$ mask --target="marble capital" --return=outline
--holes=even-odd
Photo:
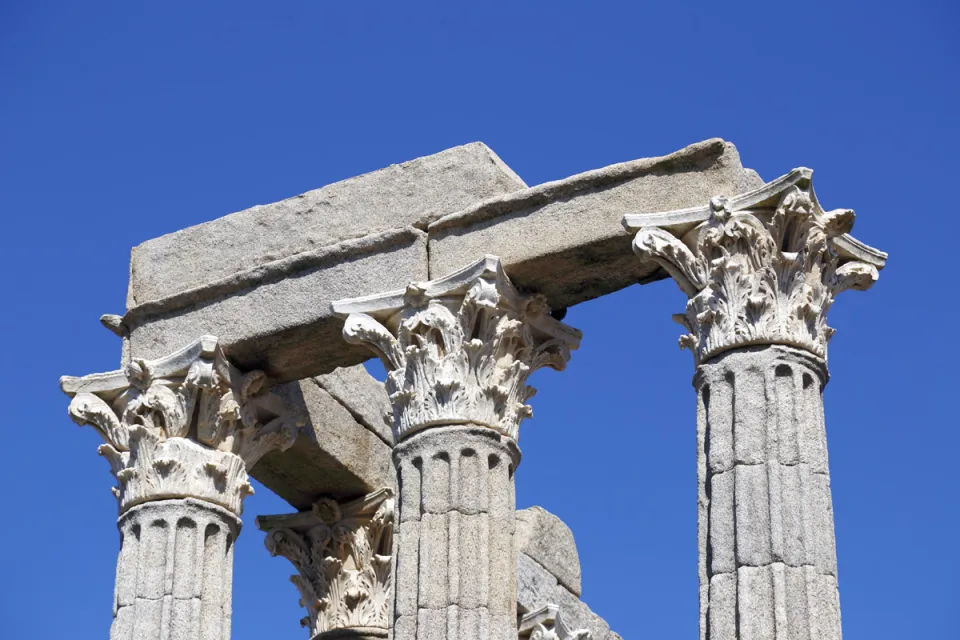
[[[63,376],[60,381],[61,389],[70,397],[69,414],[77,424],[94,426],[106,442],[97,449],[109,462],[119,485],[114,490],[122,512],[136,505],[153,500],[176,498],[195,498],[216,504],[240,515],[244,497],[253,492],[246,472],[268,451],[290,447],[304,418],[291,411],[283,400],[270,392],[264,372],[240,372],[228,361],[214,336],[204,336],[173,354],[157,360],[134,360],[123,370],[80,377]]]
[[[272,556],[281,555],[291,561],[299,573],[291,577],[301,596],[300,605],[307,609],[308,616],[301,620],[302,626],[309,628],[312,639],[331,631],[348,630],[367,635],[387,635],[393,586],[391,566],[393,540],[394,502],[392,490],[385,488],[343,504],[330,498],[323,498],[316,502],[310,511],[286,515],[260,516],[256,519],[257,526],[268,534],[264,543]]]
[[[690,298],[685,313],[674,316],[690,332],[679,340],[682,347],[691,349],[698,364],[728,350],[749,345],[778,344],[800,348],[824,360],[834,330],[827,325],[826,315],[837,294],[849,289],[866,290],[875,283],[888,255],[850,237],[855,215],[850,209],[823,210],[813,190],[811,169],[800,168],[759,188],[731,198],[715,197],[707,206],[662,213],[625,215],[623,223],[627,230],[636,233],[632,246],[639,259],[657,261]]]
[[[343,334],[347,341],[369,347],[381,358],[388,372],[386,388],[393,406],[395,442],[431,425],[472,424],[487,427],[516,440],[520,422],[533,414],[527,402],[536,391],[525,383],[530,374],[543,366],[562,371],[581,338],[580,332],[553,318],[543,296],[519,294],[504,272],[499,257],[488,256],[448,276],[427,282],[412,283],[404,290],[334,302],[333,311],[345,319]]]
[[[522,640],[592,640],[593,636],[588,629],[570,630],[564,622],[559,606],[555,604],[547,604],[541,608],[523,615],[518,624],[518,637]]]

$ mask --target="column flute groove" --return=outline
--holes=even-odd
[[[155,361],[134,360],[123,370],[77,378],[61,377],[61,389],[72,398],[68,413],[77,424],[94,426],[106,442],[97,449],[108,461],[119,486],[112,489],[119,502],[120,549],[117,563],[111,640],[178,640],[182,638],[229,640],[232,623],[232,575],[234,543],[241,530],[242,500],[253,492],[246,473],[267,451],[291,447],[302,421],[280,397],[269,392],[263,372],[241,373],[227,361],[215,337],[205,336],[173,354]]]
[[[561,370],[580,341],[579,332],[553,319],[542,297],[520,295],[509,281],[497,257],[489,256],[440,280],[411,284],[406,290],[334,303],[334,311],[345,318],[344,337],[350,342],[366,345],[380,357],[388,372],[385,385],[393,409],[394,463],[398,473],[399,503],[393,636],[395,640],[487,639],[516,640],[517,632],[514,474],[521,458],[517,443],[520,422],[533,414],[526,402],[534,393],[525,383],[531,372],[545,366]]]
[[[680,338],[680,346],[693,351],[696,368],[693,385],[697,392],[698,526],[701,640],[840,640],[841,630],[832,504],[821,391],[827,383],[827,344],[835,331],[826,324],[826,315],[838,292],[872,287],[887,256],[849,237],[854,218],[851,210],[823,211],[813,191],[811,170],[798,169],[758,189],[730,198],[716,197],[706,207],[654,214],[625,215],[624,226],[636,234],[632,247],[640,259],[657,262],[689,297],[685,312],[674,317],[689,333]]]

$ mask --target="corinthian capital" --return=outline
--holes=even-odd
[[[428,282],[410,284],[406,290],[334,302],[334,311],[347,319],[342,333],[348,342],[369,346],[381,359],[388,372],[386,387],[394,409],[394,434],[396,441],[416,431],[433,425],[471,423],[488,427],[516,440],[520,422],[533,414],[526,402],[536,391],[525,384],[530,373],[544,366],[562,370],[581,339],[580,332],[552,318],[543,297],[520,295],[506,276],[497,257],[487,256],[477,262],[446,277]]]
[[[301,605],[307,609],[309,615],[300,621],[302,626],[309,627],[312,639],[328,631],[347,629],[374,635],[386,635],[389,628],[389,614],[392,591],[391,563],[394,502],[390,489],[382,489],[371,494],[343,504],[329,498],[324,498],[315,503],[310,511],[287,515],[259,516],[256,520],[258,527],[267,533],[265,544],[272,556],[282,555],[293,563],[299,573],[291,578],[301,595]]]
[[[698,363],[727,350],[747,345],[780,344],[801,348],[825,360],[827,343],[835,331],[826,324],[826,315],[837,294],[848,289],[866,290],[873,285],[888,255],[863,244],[848,235],[854,223],[853,210],[823,210],[812,188],[812,171],[802,167],[755,190],[730,198],[716,197],[707,206],[662,213],[625,215],[623,223],[627,230],[636,233],[632,248],[640,259],[657,261],[690,298],[685,313],[673,316],[690,331],[679,340],[681,346],[692,350]]]
[[[94,426],[106,442],[97,451],[108,459],[120,486],[114,490],[123,511],[139,503],[164,498],[194,497],[212,502],[240,514],[243,497],[253,492],[246,473],[268,450],[289,448],[295,440],[301,418],[295,415],[281,398],[269,392],[264,372],[241,373],[227,361],[215,337],[205,336],[175,353],[159,360],[134,360],[123,370],[80,377],[63,376],[60,381],[61,389],[70,397],[69,414],[77,424]]]
[[[592,640],[592,634],[588,629],[570,630],[563,621],[559,606],[555,604],[547,604],[539,609],[525,614],[518,623],[518,639],[523,640]]]

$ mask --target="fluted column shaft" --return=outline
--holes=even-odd
[[[448,426],[424,430],[401,442],[393,451],[400,491],[397,549],[394,640],[412,640],[419,638],[458,640],[485,639],[512,640],[517,637],[514,529],[515,498],[514,473],[521,454],[513,440],[486,427]]]
[[[727,352],[699,366],[694,381],[698,394],[699,548],[701,613],[700,636],[702,640],[839,640],[841,636],[834,529],[822,397],[826,374],[823,362],[798,350],[777,346],[744,348]]]
[[[301,421],[282,397],[270,392],[263,372],[242,373],[229,363],[214,336],[203,336],[177,352],[155,361],[133,360],[122,370],[75,378],[61,377],[61,389],[72,398],[68,411],[75,423],[94,427],[106,441],[97,450],[108,461],[118,486],[113,491],[119,502],[121,545],[117,568],[111,640],[229,640],[231,627],[233,546],[240,531],[243,498],[253,493],[246,472],[268,451],[291,447]]]
[[[234,543],[240,530],[240,520],[227,510],[209,503],[189,498],[148,502],[132,508],[118,519],[122,547],[118,558],[111,640],[228,640],[231,628],[232,571]]]
[[[545,366],[562,371],[582,334],[551,316],[545,298],[520,294],[507,277],[497,256],[487,256],[441,279],[411,284],[404,290],[332,303],[335,312],[345,317],[343,335],[347,341],[371,348],[381,359],[388,373],[384,386],[393,407],[394,461],[398,473],[399,525],[396,529],[394,640],[514,640],[517,636],[514,530],[515,506],[514,473],[521,457],[516,444],[521,422],[533,414],[526,402],[536,391],[525,383],[532,372]]]

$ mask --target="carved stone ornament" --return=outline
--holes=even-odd
[[[302,418],[293,414],[281,398],[268,392],[264,372],[241,373],[227,361],[215,337],[205,336],[170,356],[154,361],[134,360],[123,370],[77,378],[65,376],[60,379],[61,389],[72,398],[68,413],[77,424],[94,426],[106,442],[97,449],[109,462],[120,487],[114,489],[122,512],[137,504],[157,499],[191,497],[218,504],[240,515],[244,496],[254,493],[246,473],[269,450],[289,448],[295,440]]]
[[[300,604],[307,609],[309,615],[301,620],[301,626],[309,627],[312,638],[328,631],[346,629],[377,635],[386,635],[388,630],[392,587],[391,567],[394,502],[391,490],[381,489],[371,494],[341,505],[333,499],[324,498],[315,503],[310,511],[287,515],[257,517],[257,526],[268,534],[264,543],[272,556],[282,555],[293,563],[299,574],[291,577],[301,596]]]
[[[522,640],[592,640],[592,634],[588,629],[569,630],[562,620],[558,605],[548,604],[538,609],[526,614],[519,620],[518,637]]]
[[[848,289],[866,290],[873,285],[888,255],[861,243],[847,235],[854,223],[854,212],[847,209],[823,211],[812,188],[812,171],[802,167],[755,190],[731,198],[713,197],[708,206],[663,213],[626,215],[623,222],[627,230],[637,232],[632,247],[641,260],[656,260],[690,298],[685,313],[673,317],[690,331],[680,339],[680,346],[693,351],[697,364],[729,349],[750,345],[777,344],[798,347],[826,360],[827,344],[835,330],[826,325],[826,315],[837,294]]]
[[[525,384],[530,373],[544,366],[562,371],[581,338],[580,332],[552,318],[543,296],[526,296],[518,293],[502,269],[499,258],[490,256],[442,279],[409,285],[405,291],[333,302],[334,311],[347,319],[342,333],[348,342],[369,346],[381,359],[388,372],[386,388],[394,409],[393,425],[395,441],[431,425],[471,423],[488,427],[516,440],[520,422],[533,414],[527,401],[536,391]]]

